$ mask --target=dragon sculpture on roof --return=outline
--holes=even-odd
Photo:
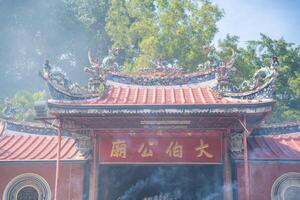
[[[271,65],[269,66],[262,67],[256,71],[252,77],[248,80],[243,81],[240,86],[234,88],[230,87],[230,86],[229,82],[226,87],[218,91],[224,96],[241,99],[251,99],[272,98],[273,95],[274,85],[277,75],[277,68],[279,65],[279,63],[276,57],[273,57]]]
[[[101,60],[99,57],[93,58],[91,48],[88,52],[88,58],[90,66],[84,68],[84,72],[90,77],[86,86],[82,87],[77,83],[71,81],[59,67],[52,67],[47,60],[43,69],[39,75],[47,82],[52,98],[57,99],[65,99],[74,100],[89,99],[105,95],[107,90],[110,86],[115,84],[149,86],[174,86],[191,85],[208,86],[212,88],[217,92],[226,97],[242,99],[270,98],[272,94],[274,81],[277,73],[276,68],[279,64],[277,58],[273,57],[272,65],[267,67],[263,67],[256,71],[251,79],[243,82],[240,86],[236,86],[232,85],[230,78],[235,71],[234,65],[235,59],[235,52],[233,51],[230,59],[226,61],[221,61],[216,52],[214,47],[206,47],[208,61],[197,66],[197,71],[192,73],[186,73],[182,67],[170,64],[163,61],[153,61],[151,67],[142,70],[138,73],[134,75],[129,75],[121,71],[123,70],[116,60],[120,49],[116,48],[109,50],[109,54]]]

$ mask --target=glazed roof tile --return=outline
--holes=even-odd
[[[213,91],[210,87],[196,86],[128,86],[111,86],[105,97],[92,99],[88,100],[50,100],[49,103],[56,105],[70,105],[93,106],[161,106],[184,105],[226,105],[249,104],[257,104],[261,103],[272,102],[272,100],[244,100],[228,98],[225,98]]]
[[[55,161],[57,157],[56,151],[58,142],[56,136],[44,135],[30,134],[22,132],[17,132],[9,130],[6,130],[4,134],[0,138],[0,162],[17,161]],[[75,144],[75,140],[73,138],[62,136],[61,145],[61,161],[82,161],[86,160],[85,156],[78,150]]]

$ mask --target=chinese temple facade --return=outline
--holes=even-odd
[[[229,74],[233,67],[234,59],[210,68],[202,64],[197,73],[187,74],[178,68],[158,63],[154,69],[142,72],[149,75],[128,76],[118,71],[119,66],[113,61],[117,50],[112,50],[110,55],[101,63],[96,61],[89,55],[91,67],[84,69],[90,76],[88,87],[81,87],[76,83],[70,82],[64,73],[52,67],[46,62],[45,68],[41,75],[48,85],[52,98],[45,103],[39,102],[36,105],[37,118],[46,124],[42,127],[31,124],[20,124],[10,121],[3,121],[1,126],[0,149],[0,190],[4,200],[18,199],[49,199],[62,200],[66,199],[115,200],[244,200],[297,200],[300,193],[300,124],[279,124],[267,125],[263,123],[271,113],[275,103],[272,98],[273,86],[277,74],[276,66],[260,69],[250,81],[243,84],[248,90],[244,88],[234,89],[229,82]]]

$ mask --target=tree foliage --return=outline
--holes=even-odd
[[[276,104],[273,116],[269,121],[296,120],[300,120],[300,51],[300,47],[286,41],[282,38],[278,40],[275,40],[261,33],[261,39],[254,41],[249,41],[245,48],[238,47],[239,39],[237,36],[232,36],[228,35],[225,39],[219,42],[220,49],[219,54],[223,59],[227,59],[230,54],[230,49],[234,49],[236,51],[237,55],[235,66],[237,68],[236,73],[233,77],[233,81],[235,84],[239,84],[244,80],[249,79],[258,68],[265,66],[269,66],[272,57],[276,56],[280,63],[278,70],[278,74],[276,82],[275,95]]]
[[[216,22],[221,19],[223,12],[215,5],[208,1],[200,0],[196,1],[190,0],[134,0],[130,1],[122,0],[111,0],[111,4],[106,21],[106,29],[108,34],[111,38],[114,46],[124,50],[125,64],[128,70],[133,71],[151,66],[153,61],[164,61],[191,69],[195,69],[197,65],[205,60],[205,54],[202,47],[210,45],[217,30]]]
[[[65,3],[68,10],[71,10],[76,18],[91,32],[91,35],[94,39],[95,44],[93,45],[97,51],[97,53],[102,57],[106,55],[110,46],[111,46],[110,39],[105,30],[105,21],[109,7],[110,0],[64,0]]]
[[[156,61],[165,61],[174,65],[182,66],[188,71],[194,71],[197,65],[206,61],[207,57],[204,48],[210,45],[217,31],[217,23],[223,15],[223,11],[208,0],[70,0],[64,0],[38,1],[30,0],[26,1],[0,1],[0,21],[1,25],[0,38],[0,55],[1,71],[0,75],[1,97],[10,96],[19,90],[41,90],[42,81],[38,77],[36,72],[41,68],[45,59],[50,59],[52,63],[62,66],[73,80],[75,76],[82,80],[82,65],[87,63],[86,54],[88,47],[95,48],[102,59],[106,55],[110,46],[121,48],[120,64],[124,64],[127,71],[133,72],[143,68],[150,67]],[[247,42],[246,46],[240,48],[238,36],[228,36],[219,42],[218,53],[223,60],[228,60],[232,54],[232,50],[236,51],[235,74],[231,77],[234,84],[238,85],[245,80],[251,78],[256,70],[263,66],[270,65],[271,56],[277,56],[280,64],[276,85],[276,105],[273,116],[269,121],[295,120],[300,118],[300,47],[288,42],[283,39],[275,40],[263,34],[260,39]],[[24,115],[33,104],[34,97],[26,92],[19,92],[12,99],[19,112],[17,119],[29,119]]]
[[[34,102],[36,101],[45,100],[46,95],[45,92],[41,91],[35,92],[24,91],[20,91],[15,94],[13,98],[9,100],[11,103],[16,112],[14,116],[14,119],[20,121],[32,121],[34,118]],[[6,106],[4,100],[3,100],[0,105],[1,112],[0,113],[1,117],[5,117],[3,112]]]

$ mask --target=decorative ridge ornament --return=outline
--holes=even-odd
[[[221,65],[218,66],[216,71],[217,75],[218,85],[217,87],[218,91],[224,91],[228,90],[230,83],[230,77],[235,70],[236,70],[233,66],[235,62],[235,53],[232,49],[232,55],[230,60],[228,61],[222,62]]]
[[[87,86],[81,87],[77,82],[71,82],[64,72],[58,67],[53,67],[50,65],[48,60],[46,60],[44,69],[38,73],[47,83],[51,95],[53,99],[64,99],[73,100],[88,99],[97,97],[105,95],[107,88],[102,77],[96,76],[90,78]]]
[[[279,64],[278,60],[273,57],[273,61],[269,67],[263,67],[257,70],[254,74],[250,80],[246,81],[246,80],[242,82],[242,84],[238,87],[233,88],[228,86],[230,84],[227,84],[227,87],[220,89],[219,87],[218,90],[224,97],[228,97],[240,99],[256,99],[269,98],[273,98],[274,86],[278,72],[277,73],[277,68]]]
[[[118,73],[111,73],[107,74],[107,80],[110,81],[122,84],[129,85],[152,86],[174,86],[179,85],[177,86],[196,84],[202,83],[204,85],[209,85],[213,87],[217,84],[215,70],[213,69],[209,70],[198,72],[186,74],[179,72],[177,72],[176,76],[172,73],[173,74],[169,74],[161,72],[154,72],[150,70],[147,73],[145,69],[145,74],[152,74],[152,76],[141,75],[139,76],[131,76],[126,74]]]
[[[4,116],[4,118],[10,119],[14,118],[14,115],[15,117],[17,111],[15,107],[13,105],[10,99],[9,98],[5,98],[4,103],[4,107],[2,111]]]
[[[232,85],[230,78],[235,70],[234,65],[236,56],[233,50],[230,60],[221,62],[215,51],[214,47],[206,48],[208,61],[203,64],[198,64],[198,72],[186,73],[181,66],[173,65],[163,61],[153,61],[151,67],[140,71],[137,75],[128,75],[121,71],[122,67],[115,61],[119,52],[119,48],[113,48],[109,50],[109,55],[102,59],[98,58],[93,58],[91,49],[88,50],[88,58],[90,66],[83,69],[90,77],[88,81],[87,86],[83,87],[75,82],[71,82],[64,72],[58,67],[52,67],[47,59],[44,69],[40,73],[41,77],[47,82],[52,98],[56,100],[64,99],[69,100],[99,99],[105,96],[108,92],[110,87],[114,85],[124,85],[125,87],[136,86],[179,86],[190,85],[207,86],[213,89],[222,96],[239,99],[271,98],[273,91],[273,87],[277,72],[276,68],[279,64],[277,57],[272,57],[272,65],[269,67],[264,67],[256,71],[252,78],[248,81],[245,81],[238,87]]]
[[[241,133],[236,133],[232,135],[231,134],[230,141],[230,151],[233,153],[239,153],[243,152],[244,147],[243,142],[243,134]]]
[[[71,133],[72,137],[75,141],[75,144],[77,148],[82,154],[83,156],[89,160],[92,159],[92,146],[91,137],[88,135],[87,135],[80,133]]]
[[[0,119],[0,139],[5,135],[5,131],[7,127],[6,121]]]
[[[86,72],[94,78],[99,78],[105,80],[105,75],[109,72],[116,72],[121,70],[119,69],[121,69],[119,65],[116,61],[116,58],[119,53],[119,49],[117,48],[113,48],[109,50],[109,55],[107,56],[101,61],[99,57],[93,60],[92,51],[90,48],[88,51],[88,58],[90,65],[90,67],[85,67],[84,70]]]

